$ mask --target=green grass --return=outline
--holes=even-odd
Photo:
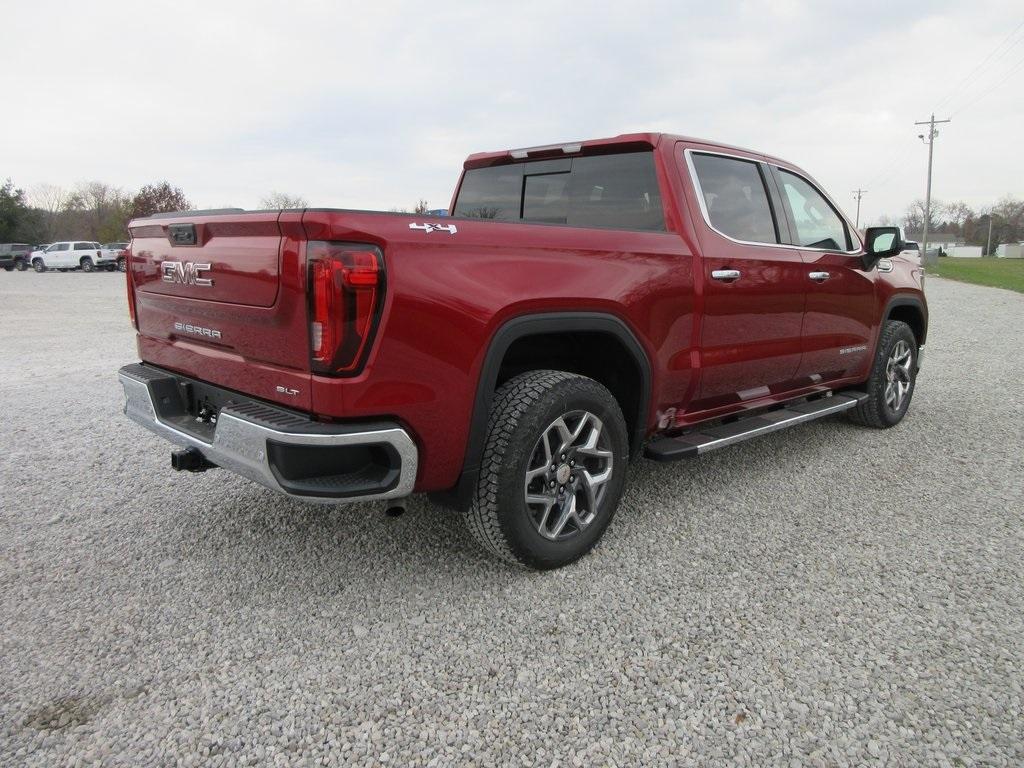
[[[1003,288],[1024,293],[1024,259],[998,259],[993,257],[973,258],[963,258],[943,257],[938,260],[938,265],[929,265],[926,269],[927,274],[937,275],[944,278],[988,286]]]

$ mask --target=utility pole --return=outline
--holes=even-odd
[[[859,217],[860,213],[861,201],[863,194],[869,190],[860,189],[856,189],[853,193],[857,202],[856,217],[855,227],[859,230]]]
[[[985,255],[990,256],[992,255],[991,245],[992,237],[993,220],[993,216],[990,212],[989,217],[989,221],[988,232],[987,245]]]
[[[928,233],[930,217],[930,211],[932,176],[933,146],[935,138],[939,135],[935,128],[936,124],[952,122],[950,119],[942,120],[936,120],[933,112],[929,121],[917,121],[914,125],[929,125],[928,139],[926,140],[923,134],[919,134],[919,138],[929,146],[926,203],[924,218],[922,243],[921,247],[922,263],[927,257]]]

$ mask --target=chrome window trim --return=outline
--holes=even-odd
[[[715,233],[734,243],[762,247],[772,247],[793,250],[813,251],[827,253],[842,253],[848,255],[860,255],[863,251],[863,247],[851,251],[800,246],[796,244],[748,241],[735,238],[723,232],[714,226],[710,218],[703,192],[692,158],[693,153],[716,156],[739,160],[758,165],[769,166],[792,173],[803,179],[822,195],[825,200],[830,204],[851,231],[856,231],[829,196],[819,189],[817,185],[791,169],[760,159],[713,150],[695,149],[685,147],[683,152],[692,185],[697,194],[698,203],[705,223]],[[774,224],[777,230],[781,230],[781,221],[775,220]],[[858,232],[855,240],[860,243],[860,237]],[[772,211],[776,219],[780,212]],[[770,192],[766,189],[766,193],[771,201]]]
[[[797,246],[775,242],[748,241],[733,237],[723,232],[714,226],[711,220],[697,172],[692,158],[693,154],[703,154],[724,157],[743,161],[756,165],[763,164],[763,161],[753,158],[721,152],[700,150],[693,150],[689,148],[684,148],[684,156],[690,176],[691,182],[697,194],[698,203],[705,222],[712,231],[732,242],[740,244],[762,247],[772,247],[793,250]],[[773,221],[773,227],[778,231],[779,221]],[[767,187],[764,191],[770,202],[771,197]],[[759,168],[758,173],[764,183],[766,183]]]

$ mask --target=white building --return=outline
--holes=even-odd
[[[948,248],[947,252],[950,257],[961,258],[982,258],[982,246],[957,245]]]

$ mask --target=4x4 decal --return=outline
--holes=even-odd
[[[446,231],[451,235],[457,234],[457,227],[453,224],[425,223],[421,224],[415,223],[410,223],[409,226],[410,229],[422,230],[428,233],[436,231]]]

